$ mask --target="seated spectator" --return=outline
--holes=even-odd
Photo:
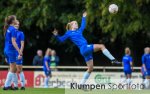
[[[37,54],[38,55],[34,56],[33,63],[34,66],[42,66],[43,64],[43,54],[42,50],[37,50]]]
[[[49,65],[55,69],[51,69],[56,71],[57,70],[56,67],[57,66],[59,62],[59,58],[56,54],[56,52],[57,51],[53,50],[51,52],[51,65]]]

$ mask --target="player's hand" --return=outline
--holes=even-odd
[[[84,12],[83,15],[83,17],[86,17],[87,16],[87,12]]]
[[[18,60],[22,59],[22,56],[20,54],[18,57]]]
[[[19,55],[22,56],[23,55],[22,51],[19,51]]]
[[[53,33],[52,31],[53,35],[57,36],[58,34],[58,30],[56,29],[54,29]]]

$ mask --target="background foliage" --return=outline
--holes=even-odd
[[[129,46],[132,50],[132,56],[134,57],[135,65],[141,65],[141,56],[143,53],[143,48],[146,46],[150,46],[150,6],[150,0],[6,0],[1,0],[0,3],[1,8],[0,9],[0,23],[1,21],[0,28],[1,26],[0,33],[0,54],[3,58],[3,50],[4,44],[3,30],[2,30],[4,23],[4,18],[9,15],[15,14],[19,20],[21,24],[20,30],[24,31],[26,38],[26,45],[24,53],[24,60],[27,65],[31,64],[33,56],[36,54],[36,49],[42,49],[44,52],[47,47],[52,48],[56,50],[61,59],[60,65],[82,65],[85,63],[79,63],[84,61],[79,52],[77,47],[70,42],[71,41],[66,41],[66,43],[61,44],[56,41],[52,36],[51,32],[55,28],[57,28],[61,36],[65,33],[65,27],[68,22],[72,20],[76,20],[80,23],[83,11],[87,10],[88,14],[87,21],[87,25],[86,29],[84,33],[85,38],[87,39],[89,43],[104,43],[109,50],[113,53],[118,60],[121,60],[122,56],[124,53],[124,47]],[[104,56],[97,52],[94,56],[95,65],[111,65],[108,63],[99,63],[102,62],[109,62]],[[108,11],[108,6],[112,3],[116,3],[119,7],[119,12],[116,14],[110,14]],[[0,59],[0,63],[3,59]]]

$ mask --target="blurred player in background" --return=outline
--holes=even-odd
[[[16,73],[16,63],[17,59],[21,59],[22,55],[22,52],[19,48],[16,42],[17,35],[17,31],[15,27],[14,27],[16,19],[16,16],[12,15],[7,17],[6,16],[4,30],[5,41],[4,54],[8,64],[10,65],[10,69],[7,75],[5,83],[3,90],[7,90],[11,89],[11,82],[16,76],[15,71]],[[13,82],[17,84],[18,81],[14,80],[16,81]],[[17,58],[16,52],[18,52],[18,56]]]
[[[18,30],[20,25],[19,21],[17,19],[16,21],[15,27],[17,30],[17,36],[16,41],[18,46],[21,51],[22,53],[24,49],[24,33],[23,32]],[[21,83],[21,88],[19,89],[24,90],[25,90],[25,78],[22,68],[23,62],[23,58],[19,59],[18,58],[16,62],[17,68],[17,73],[19,73],[19,75]],[[14,86],[17,90],[18,87],[18,83],[17,86],[15,83]],[[17,75],[16,73],[16,78],[13,79],[18,79]],[[17,51],[16,55],[17,53],[17,57],[19,55]]]
[[[60,42],[64,42],[66,39],[70,39],[75,45],[77,45],[80,50],[81,55],[83,56],[86,62],[88,68],[86,72],[84,73],[83,78],[81,81],[81,84],[84,84],[89,77],[91,73],[93,70],[93,52],[103,51],[102,52],[103,54],[109,58],[112,62],[113,63],[118,63],[118,62],[105,47],[103,44],[88,44],[86,39],[82,36],[84,35],[82,34],[85,28],[86,24],[86,19],[87,13],[85,12],[84,11],[82,19],[81,26],[82,27],[78,28],[78,24],[77,21],[73,21],[68,23],[66,28],[67,30],[67,31],[64,35],[60,37],[58,34],[58,31],[56,30],[55,29],[53,33]]]
[[[48,85],[50,77],[51,77],[51,73],[50,64],[51,59],[50,61],[51,50],[52,49],[48,48],[45,53],[43,65],[43,70],[44,72],[46,77],[44,83],[44,87],[46,88],[50,87]]]
[[[142,63],[145,73],[146,78],[144,82],[146,88],[149,88],[150,84],[150,48],[148,47],[147,46],[144,50],[144,55],[142,57]]]
[[[131,55],[131,51],[129,47],[126,47],[125,50],[125,54],[122,59],[122,64],[124,68],[125,78],[126,76],[126,81],[129,85],[131,82],[131,76],[133,68],[133,61],[131,56],[129,55]]]

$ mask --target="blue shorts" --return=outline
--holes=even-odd
[[[130,76],[132,74],[132,70],[124,70],[124,74],[127,75],[129,74]]]
[[[85,45],[80,48],[80,52],[81,54],[84,58],[86,62],[93,59],[93,53],[94,49],[93,44],[89,45]]]
[[[51,74],[51,70],[47,71],[49,70],[44,70],[44,72],[46,76],[50,76]]]
[[[17,51],[16,53],[16,64],[19,65],[23,65],[23,57],[22,59],[18,59],[18,55],[19,55]]]
[[[17,54],[16,56],[16,50],[12,50],[10,51],[4,51],[4,54],[8,64],[12,63],[16,63],[17,60],[16,59]]]

